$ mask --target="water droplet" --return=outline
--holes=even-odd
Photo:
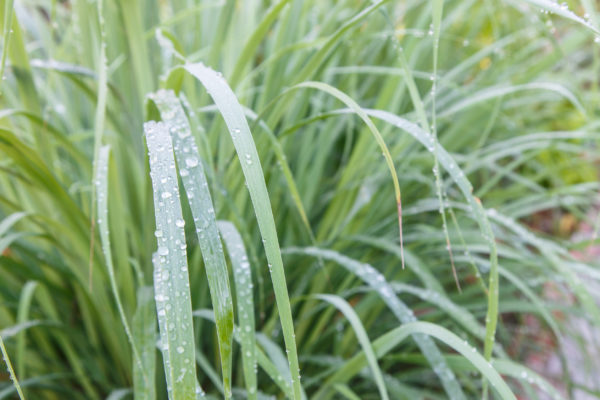
[[[169,249],[167,247],[163,246],[159,246],[157,251],[160,256],[165,256],[169,254]]]
[[[166,191],[162,193],[161,196],[163,199],[167,199],[173,196],[172,195],[170,192]]]
[[[177,219],[179,220],[176,220],[175,225],[180,228],[183,228],[185,225],[185,221],[181,219]]]
[[[195,167],[198,165],[198,159],[195,157],[187,157],[185,161],[186,166],[190,168]]]
[[[177,353],[182,354],[184,352],[184,348],[182,346],[178,346],[176,349]]]

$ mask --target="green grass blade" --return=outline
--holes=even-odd
[[[97,171],[95,179],[97,195],[98,223],[102,248],[104,255],[111,287],[124,330],[130,343],[135,363],[140,371],[144,371],[143,364],[124,311],[116,279],[112,257],[112,252],[110,238],[108,212],[108,176],[110,149],[110,146],[104,146],[99,149]],[[149,384],[152,378],[144,373],[142,378]]]
[[[433,50],[433,67],[431,93],[431,126],[429,129],[423,126],[424,129],[429,130],[436,143],[438,142],[437,113],[436,105],[438,76],[438,65],[439,45],[444,4],[444,0],[433,0],[432,5]],[[438,146],[436,145],[433,152],[434,160],[434,165],[433,170],[436,186],[436,191],[442,219],[442,227],[446,242],[446,248],[448,252],[452,271],[456,286],[460,293],[461,288],[454,261],[448,229],[445,206],[445,194],[442,188],[441,178],[441,174],[439,170],[439,162],[437,154],[437,150]],[[420,96],[418,100],[420,103]],[[413,104],[415,100],[413,97]]]
[[[147,62],[149,61],[147,43],[144,37],[142,14],[145,11],[141,4],[141,0],[131,0],[118,3],[123,17],[123,24],[125,31],[128,46],[131,59],[132,68],[138,94],[137,98],[141,100],[152,88],[154,80],[152,78],[151,64]]]
[[[292,377],[294,400],[299,400],[301,396],[301,388],[299,367],[294,330],[294,326],[282,259],[270,201],[255,144],[241,106],[231,89],[222,77],[213,70],[200,63],[186,65],[185,69],[202,83],[212,97],[223,117],[231,135],[247,184],[261,234],[270,270],[286,348]]]
[[[525,91],[538,90],[552,92],[566,99],[578,110],[585,116],[587,115],[583,105],[571,91],[562,85],[551,82],[535,82],[526,84],[509,86],[496,86],[483,89],[479,92],[473,93],[467,98],[454,104],[439,114],[439,118],[447,118],[465,109],[479,104],[489,100]]]
[[[517,363],[507,360],[500,360],[496,359],[492,361],[493,367],[501,374],[535,385],[546,393],[554,400],[564,400],[564,395],[557,390],[553,385],[537,373],[532,370]]]
[[[215,213],[208,184],[189,123],[180,102],[172,91],[160,91],[149,96],[157,106],[168,129],[171,137],[180,175],[185,189],[195,223],[198,240],[204,261],[215,314],[223,377],[223,385],[226,399],[231,398],[231,378],[232,372],[231,349],[233,337],[233,310],[232,299],[228,276],[228,272],[216,223]]]
[[[462,339],[445,328],[438,325],[427,322],[411,322],[403,325],[388,332],[377,339],[373,343],[373,347],[378,358],[382,357],[403,341],[408,337],[417,333],[427,335],[427,337],[434,337],[452,348],[468,360],[487,380],[502,399],[512,400],[516,400],[515,396],[504,380],[492,366],[483,356],[479,354],[475,348],[469,345]],[[367,362],[364,352],[360,352],[341,367],[327,382],[345,382],[349,380],[365,366]]]
[[[293,394],[289,379],[289,370],[287,367],[282,369],[277,367],[271,359],[262,351],[260,347],[256,347],[256,358],[258,364],[262,369],[281,390],[287,398],[292,398]],[[214,313],[210,310],[206,310],[195,310],[193,313],[194,316],[203,318],[214,323]],[[239,327],[234,327],[234,339],[241,344],[241,337]],[[286,374],[286,379],[283,375]]]
[[[310,238],[312,243],[316,245],[316,240],[301,199],[300,194],[288,161],[282,146],[278,139],[272,131],[267,125],[264,120],[258,118],[258,115],[248,108],[244,108],[247,117],[255,121],[263,130],[266,133],[278,162],[281,166],[284,177],[290,191],[290,194],[302,221]]]
[[[0,63],[0,80],[3,80],[6,61],[8,53],[8,49],[10,42],[10,36],[12,27],[13,11],[14,0],[3,0],[4,6],[2,16],[3,21],[2,28],[3,26],[2,43],[2,51]]]
[[[398,295],[403,292],[412,294],[418,297],[423,301],[428,302],[436,306],[465,328],[470,333],[476,337],[483,340],[485,337],[485,329],[467,309],[458,305],[453,302],[446,296],[434,291],[425,289],[410,285],[398,283],[391,283],[391,285]]]
[[[202,370],[217,389],[223,397],[224,394],[224,390],[222,382],[218,374],[211,365],[210,361],[199,351],[197,349],[196,354],[196,361]]]
[[[6,350],[4,342],[0,334],[0,349],[5,363],[9,373],[9,375],[16,390],[18,394],[20,400],[25,400],[25,398],[18,380],[13,368],[13,367],[8,354]]]
[[[25,323],[28,319],[33,296],[38,283],[37,281],[29,281],[24,286],[21,292],[19,303],[17,318],[17,324]],[[24,330],[18,334],[16,341],[17,341],[16,360],[17,372],[20,378],[24,380],[25,374],[25,341],[26,339]]]
[[[4,236],[12,226],[16,224],[18,221],[22,219],[28,215],[26,212],[16,212],[4,218],[0,223],[0,237]]]
[[[336,384],[335,383],[334,388],[338,393],[344,397],[349,400],[360,400],[360,397],[355,394],[347,385],[340,384]]]
[[[135,363],[133,372],[134,386],[134,400],[156,400],[156,390],[154,377],[156,369],[156,310],[154,304],[154,292],[151,286],[146,287],[139,287],[137,295],[137,308],[132,320],[132,331],[135,342],[140,350],[140,355],[142,363],[142,369]],[[151,380],[146,378],[151,376]]]
[[[98,90],[94,122],[94,132],[93,175],[92,175],[95,180],[98,173],[98,163],[104,128],[108,87],[107,82],[107,70],[106,39],[105,26],[103,12],[103,0],[97,0],[97,7],[100,35],[100,41],[98,45],[99,51],[99,59],[97,75],[98,75]],[[90,239],[89,276],[89,287],[92,288],[92,279],[93,257],[95,226],[96,189],[96,185],[92,185],[90,224]]]
[[[314,295],[314,297],[330,303],[343,313],[346,318],[350,323],[356,335],[366,357],[377,387],[380,394],[381,398],[385,400],[389,399],[381,371],[366,331],[359,317],[350,305],[342,298],[338,296],[321,294],[322,295]]]
[[[369,117],[359,105],[351,98],[346,94],[335,88],[327,84],[320,82],[312,82],[310,81],[301,83],[291,88],[312,88],[320,90],[333,96],[342,102],[361,118],[361,119],[367,126],[381,150],[392,178],[397,209],[399,230],[399,239],[401,250],[401,258],[402,268],[404,268],[403,240],[402,217],[402,204],[400,187],[394,161],[388,148],[381,134]]]
[[[416,321],[413,311],[409,308],[396,296],[392,288],[386,280],[384,276],[371,266],[371,265],[359,262],[332,250],[323,249],[312,247],[304,248],[286,248],[286,253],[295,254],[303,254],[316,257],[321,257],[325,260],[332,261],[343,267],[365,282],[380,296],[382,300],[399,320],[405,324]],[[461,388],[458,384],[453,373],[446,364],[439,350],[433,341],[429,337],[422,335],[415,335],[414,338],[423,353],[427,359],[442,383],[448,395],[451,399],[464,399],[465,397]],[[320,399],[324,394],[323,388],[315,397]]]
[[[570,11],[568,7],[562,6],[568,3],[561,3],[548,0],[524,0],[524,2],[540,8],[546,11],[560,16],[567,19],[575,22],[589,29],[600,36],[600,32],[591,23],[580,17],[572,11]]]
[[[491,359],[492,352],[495,340],[495,335],[498,319],[499,280],[498,275],[498,253],[494,235],[486,213],[479,198],[473,196],[473,187],[463,172],[448,152],[427,133],[414,124],[389,112],[378,110],[364,110],[368,115],[381,119],[407,132],[427,148],[430,152],[437,151],[438,160],[459,188],[469,205],[469,209],[478,223],[483,237],[489,248],[490,265],[488,291],[488,305],[486,317],[486,336],[484,346],[484,354],[487,360]]]
[[[262,40],[267,33],[270,27],[290,0],[281,0],[275,4],[268,10],[260,23],[253,33],[248,39],[236,63],[235,68],[231,76],[230,82],[231,86],[235,88],[240,80],[244,69],[250,61],[252,57],[255,57],[256,51]]]
[[[178,185],[172,143],[166,124],[152,121],[145,123],[144,128],[149,152],[150,172],[152,180],[156,224],[157,250],[154,257],[155,265],[154,280],[156,305],[162,344],[161,346],[169,396],[170,400],[193,400],[201,391],[196,389],[195,351],[187,259],[185,247],[185,237]]]
[[[254,314],[253,285],[251,269],[241,236],[233,224],[228,221],[218,221],[218,227],[228,251],[232,265],[235,285],[237,306],[239,333],[241,345],[243,369],[246,386],[248,395],[248,399],[257,399],[256,352],[255,321]]]

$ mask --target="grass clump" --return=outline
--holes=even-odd
[[[1,4],[2,46],[0,96],[0,344],[8,372],[0,376],[0,398],[144,399],[247,398],[333,399],[410,398],[573,398],[583,392],[597,397],[600,389],[569,361],[573,342],[589,345],[582,327],[599,328],[600,314],[594,291],[600,277],[597,260],[585,255],[597,246],[599,59],[598,13],[593,2],[436,0],[416,2],[366,1],[205,1],[23,0]],[[531,359],[558,360],[561,374],[553,375]],[[593,352],[581,351],[587,362],[594,363]]]

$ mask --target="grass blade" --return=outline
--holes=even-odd
[[[17,318],[17,324],[22,324],[27,322],[34,293],[38,283],[37,281],[29,281],[24,286],[21,292],[19,303]],[[26,341],[25,332],[23,331],[18,334],[17,338],[16,363],[18,375],[24,380],[25,375],[25,357],[24,357]]]
[[[427,148],[430,152],[437,151],[437,156],[441,166],[444,167],[459,188],[469,205],[469,209],[478,223],[483,237],[489,248],[490,265],[488,291],[488,305],[486,317],[486,336],[484,346],[484,354],[487,360],[491,359],[492,352],[495,340],[495,335],[498,318],[499,281],[498,274],[498,253],[494,235],[486,213],[479,198],[473,196],[473,187],[462,171],[447,151],[427,133],[414,124],[389,112],[378,110],[364,110],[368,115],[381,119],[401,129],[410,134]]]
[[[98,20],[100,32],[100,43],[98,43],[99,54],[98,73],[98,90],[94,122],[94,132],[93,173],[93,179],[96,179],[98,172],[98,166],[104,129],[107,95],[108,90],[107,79],[106,33],[103,12],[103,0],[98,0],[97,4]],[[88,279],[90,291],[92,287],[92,273],[94,253],[95,219],[96,195],[96,185],[93,185],[91,194],[90,233],[90,249]]]
[[[101,242],[109,277],[111,287],[124,330],[131,345],[135,363],[140,371],[144,371],[143,364],[141,359],[124,311],[119,292],[116,280],[112,257],[109,228],[108,209],[108,175],[110,148],[109,146],[104,146],[99,149],[96,182],[98,217],[98,223]],[[152,378],[144,373],[142,378],[149,384]]]
[[[533,6],[538,7],[546,11],[560,16],[575,22],[589,29],[596,34],[600,36],[600,32],[591,23],[580,17],[576,14],[568,9],[569,8],[562,5],[567,3],[561,3],[548,0],[525,0],[523,1],[530,4]]]
[[[0,80],[3,80],[5,67],[6,63],[6,59],[8,54],[9,41],[12,27],[13,11],[14,7],[13,6],[14,0],[4,0],[4,7],[2,15],[3,19],[2,50],[1,58],[0,63]]]
[[[472,107],[488,100],[498,98],[523,91],[538,90],[553,92],[568,100],[571,104],[585,116],[586,112],[582,104],[573,93],[562,85],[551,82],[536,82],[527,84],[508,86],[496,86],[483,89],[480,91],[472,94],[467,98],[454,104],[439,114],[439,118],[446,118],[467,108]]]
[[[277,367],[273,361],[257,346],[256,349],[256,358],[258,364],[271,379],[282,391],[286,397],[291,398],[294,396],[289,381],[289,372],[288,368],[281,369]],[[210,310],[203,310],[195,310],[193,313],[194,316],[203,318],[214,323],[214,313]],[[234,339],[241,344],[241,337],[239,327],[234,327]],[[287,379],[284,378],[284,373],[287,377]]]
[[[370,341],[363,325],[358,316],[351,306],[342,298],[338,296],[321,294],[313,296],[331,304],[341,311],[350,323],[355,332],[359,342],[367,359],[369,366],[370,367],[380,394],[381,398],[385,400],[389,399],[381,371],[371,345]]]
[[[170,400],[192,400],[202,391],[196,389],[195,351],[189,282],[182,213],[172,145],[167,126],[163,123],[146,122],[144,128],[149,152],[150,172],[152,180],[156,225],[156,235],[158,248],[154,258],[155,263],[154,280],[156,305],[158,317],[167,387]]]
[[[278,238],[269,197],[255,144],[241,106],[231,89],[219,74],[201,63],[185,65],[185,69],[202,83],[212,97],[223,117],[231,135],[246,181],[257,219],[269,265],[275,296],[281,322],[288,360],[292,374],[293,400],[301,399],[301,389],[298,359],[292,314]]]
[[[496,391],[502,399],[512,400],[516,400],[515,396],[504,380],[486,359],[480,355],[475,348],[469,345],[463,340],[445,328],[428,322],[411,322],[403,325],[388,332],[377,339],[373,343],[373,347],[378,358],[382,357],[407,338],[407,337],[416,333],[427,335],[427,337],[434,337],[448,345],[467,359],[487,380]],[[365,355],[362,351],[350,360],[331,377],[327,382],[346,382],[362,369],[367,363]]]
[[[253,287],[251,269],[241,236],[233,224],[228,221],[218,221],[218,226],[228,251],[232,265],[235,284],[239,328],[244,376],[249,400],[257,399],[256,349],[255,324],[254,312]]]
[[[395,294],[392,288],[386,281],[384,276],[370,265],[362,263],[331,250],[323,249],[312,247],[305,248],[286,248],[286,253],[293,254],[303,254],[316,257],[321,257],[325,260],[332,261],[343,267],[355,275],[366,283],[380,296],[383,301],[400,321],[405,324],[416,321],[414,314]],[[458,384],[453,373],[446,364],[439,350],[433,341],[429,337],[422,335],[415,335],[414,338],[421,350],[440,379],[448,395],[452,399],[463,399],[465,398],[461,388]],[[324,390],[325,386],[314,397],[320,399],[324,394]]]
[[[11,379],[20,399],[21,400],[25,400],[25,398],[18,380],[13,368],[13,367],[8,354],[6,350],[4,342],[0,334],[0,348],[3,358],[8,370]]]
[[[365,112],[354,100],[344,93],[337,89],[327,84],[320,82],[312,82],[311,81],[301,83],[291,88],[312,88],[320,90],[333,96],[342,102],[358,115],[367,126],[381,150],[392,178],[397,209],[399,230],[399,239],[401,250],[401,262],[403,270],[405,264],[403,250],[402,217],[402,210],[401,193],[398,178],[393,159],[385,142],[379,131]]]
[[[243,71],[251,59],[256,54],[256,50],[267,33],[274,21],[290,0],[281,0],[272,6],[266,13],[263,19],[252,35],[248,39],[237,61],[233,72],[230,81],[231,86],[235,88],[240,80]]]
[[[156,368],[156,319],[155,308],[153,300],[154,296],[152,287],[148,286],[146,287],[139,287],[137,295],[137,308],[133,318],[132,327],[133,337],[141,355],[142,369],[135,363],[133,372],[134,382],[134,400],[154,400],[156,397],[156,391],[154,379],[147,380],[146,377],[154,377]]]
[[[223,385],[226,399],[231,398],[231,377],[232,373],[231,350],[233,335],[233,308],[227,268],[216,223],[214,208],[206,177],[199,156],[198,150],[187,118],[180,102],[172,91],[160,91],[150,96],[158,108],[171,136],[181,178],[189,201],[206,270],[215,314],[223,377]]]

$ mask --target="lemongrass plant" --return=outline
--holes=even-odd
[[[600,328],[600,311],[594,289],[600,279],[597,260],[585,256],[585,250],[598,245],[598,174],[600,34],[597,5],[588,0],[557,3],[548,0],[302,1],[3,0],[0,9],[2,54],[0,72],[0,346],[7,371],[0,374],[0,398],[177,400],[207,398],[371,399],[572,398],[582,393],[600,398],[594,355],[584,329]],[[578,343],[589,373],[572,366],[573,343]],[[554,376],[533,360],[558,360],[560,370]]]

